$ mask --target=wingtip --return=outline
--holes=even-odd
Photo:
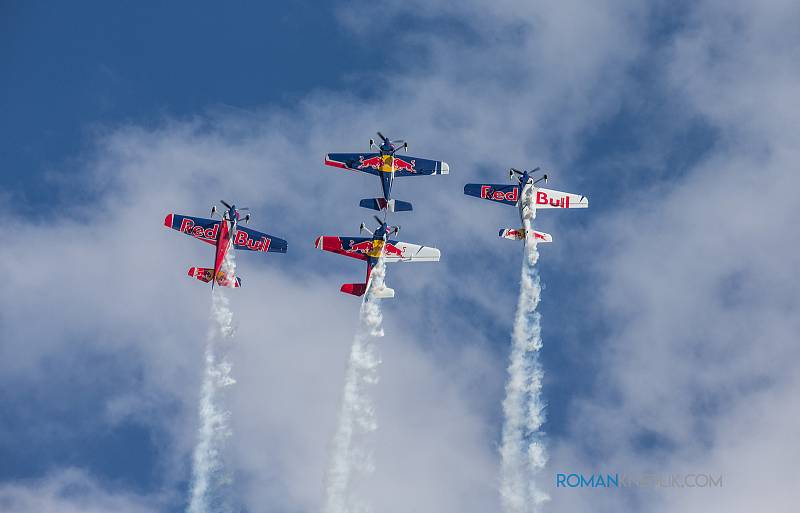
[[[330,166],[345,169],[347,169],[347,166],[342,162],[337,161],[330,158],[330,154],[326,154],[325,157],[324,164]]]
[[[441,174],[446,175],[444,174],[449,174],[449,164],[445,162],[442,162],[441,167]]]
[[[166,227],[171,228],[172,226],[174,215],[173,213],[170,213],[165,217],[164,224]]]

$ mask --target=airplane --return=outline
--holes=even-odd
[[[588,198],[581,195],[542,188],[536,185],[543,181],[547,183],[548,178],[546,174],[535,180],[532,175],[541,169],[537,167],[531,171],[520,171],[511,167],[509,171],[509,177],[512,182],[517,182],[513,185],[497,184],[481,184],[467,183],[464,188],[464,194],[502,204],[515,206],[519,208],[520,218],[524,226],[526,220],[532,219],[536,210],[548,208],[588,208]],[[524,227],[517,229],[510,228],[500,229],[499,237],[515,240],[531,240],[535,242],[552,242],[552,235],[531,229],[528,233]]]
[[[370,231],[363,222],[360,227],[360,233],[366,232],[371,237],[355,237],[321,236],[316,239],[315,248],[366,261],[367,267],[365,283],[349,283],[341,286],[341,292],[358,296],[363,296],[370,286],[373,268],[382,257],[385,263],[402,262],[438,262],[440,258],[440,251],[435,248],[389,240],[388,237],[399,233],[399,227],[388,225],[375,216],[376,221],[380,224],[376,230]],[[393,298],[395,294],[394,290],[385,286],[385,283],[375,283],[370,297],[379,298]]]
[[[221,267],[230,248],[248,251],[287,253],[287,242],[282,239],[238,225],[240,220],[246,223],[250,220],[250,212],[242,218],[241,212],[250,210],[246,208],[239,208],[224,201],[220,202],[227,209],[222,213],[220,221],[171,213],[166,216],[164,223],[166,227],[179,231],[216,247],[215,263],[213,268],[203,268],[193,267],[189,269],[188,275],[206,283],[211,282],[213,290],[215,284],[220,286],[237,288],[241,286],[241,278],[232,276]],[[211,213],[212,219],[217,212],[216,206],[212,206]]]
[[[393,212],[412,210],[412,203],[391,199],[391,190],[394,177],[437,175],[449,174],[449,165],[445,162],[407,156],[403,158],[395,155],[400,149],[408,151],[408,143],[402,140],[390,140],[378,131],[377,133],[382,142],[378,146],[373,139],[369,140],[369,149],[377,148],[378,152],[358,153],[330,153],[325,156],[325,164],[331,166],[349,170],[369,173],[380,177],[383,194],[382,198],[361,199],[359,206],[377,211],[386,210]]]

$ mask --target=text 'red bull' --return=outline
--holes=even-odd
[[[271,241],[268,237],[263,237],[259,240],[250,239],[248,234],[243,231],[237,231],[234,241],[235,246],[245,247],[250,250],[255,251],[268,252]]]
[[[510,201],[515,202],[518,200],[519,188],[514,186],[511,191],[507,192],[498,191],[487,185],[483,185],[481,188],[481,193],[480,197],[483,199],[488,199],[498,201]]]
[[[206,228],[196,225],[192,219],[184,218],[181,223],[180,231],[191,235],[196,238],[210,242],[216,241],[219,230],[220,223],[216,223],[212,226]],[[247,233],[243,231],[237,231],[234,241],[234,245],[242,247],[254,251],[268,252],[271,241],[269,238],[263,237],[259,240],[251,239]]]
[[[219,223],[215,223],[212,227],[205,228],[201,226],[196,226],[193,220],[188,218],[184,218],[181,223],[180,230],[182,232],[193,236],[196,238],[208,241],[216,241],[219,228]]]
[[[560,208],[569,208],[569,201],[570,197],[566,195],[561,199],[548,198],[547,193],[541,191],[537,191],[536,196],[536,204],[541,205],[549,205],[553,207]]]

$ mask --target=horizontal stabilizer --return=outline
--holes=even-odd
[[[526,236],[526,230],[523,228],[516,229],[510,228],[500,229],[499,235],[500,237],[512,240],[524,240]],[[552,242],[552,236],[548,233],[531,230],[533,241],[539,243]]]
[[[357,296],[363,296],[367,290],[367,284],[361,283],[350,283],[341,285],[341,292]],[[377,287],[373,286],[373,288],[369,295],[370,298],[385,299],[394,298],[395,294],[395,290],[384,286]]]
[[[363,283],[349,283],[341,285],[341,292],[358,296],[363,296],[367,288],[367,284]]]
[[[214,278],[214,269],[208,268],[201,268],[193,267],[188,270],[188,275],[206,283],[211,282]],[[237,288],[241,286],[241,279],[237,277],[230,278],[226,273],[220,272],[215,281],[217,285],[225,287]]]
[[[392,212],[411,211],[413,208],[411,203],[398,200],[391,200],[390,209]]]
[[[370,292],[369,297],[380,299],[387,299],[394,298],[395,294],[394,289],[384,286],[379,287],[373,287],[373,290]]]
[[[371,198],[367,199],[362,199],[359,204],[361,207],[378,211],[380,211],[384,209],[386,205],[386,201],[382,198]]]
[[[379,211],[387,209],[392,212],[407,211],[411,211],[413,208],[411,203],[398,200],[389,200],[388,202],[383,198],[369,198],[367,199],[362,199],[359,204],[361,207]]]

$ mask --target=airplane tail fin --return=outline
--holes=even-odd
[[[363,296],[367,290],[367,283],[348,283],[341,286],[341,292],[357,296]],[[386,299],[393,298],[395,294],[395,290],[384,286],[373,289],[371,296],[372,298]]]
[[[385,210],[387,209],[392,212],[411,211],[413,208],[411,203],[393,199],[388,201],[383,198],[370,198],[366,199],[362,199],[359,204],[361,207],[379,211]]]
[[[523,228],[516,229],[510,228],[500,229],[499,235],[500,237],[512,240],[524,240],[526,237],[526,230]],[[539,243],[552,242],[552,236],[544,232],[540,232],[535,230],[531,230],[531,233],[533,241]]]
[[[241,278],[237,277],[230,277],[224,273],[220,273],[215,280],[214,273],[214,269],[208,268],[203,268],[193,267],[188,270],[188,275],[206,283],[214,281],[216,285],[227,287],[236,288],[241,287]]]

